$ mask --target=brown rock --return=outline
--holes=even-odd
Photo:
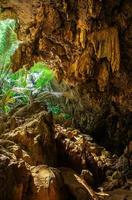
[[[2,12],[0,14],[0,19],[4,19],[8,17],[18,19],[19,25],[17,30],[19,39],[23,42],[14,56],[14,62],[13,69],[16,70],[24,65],[32,66],[32,63],[40,60],[48,63],[51,68],[56,71],[59,82],[65,80],[67,84],[74,87],[74,91],[78,91],[75,96],[76,101],[73,102],[74,105],[70,106],[74,108],[72,113],[76,125],[80,126],[83,130],[98,131],[97,121],[103,122],[103,116],[106,120],[112,113],[111,109],[113,105],[118,109],[116,111],[121,119],[122,117],[120,129],[115,124],[114,128],[110,126],[108,121],[106,125],[109,134],[110,132],[113,137],[115,132],[120,139],[120,133],[124,138],[120,140],[119,145],[123,145],[123,141],[128,142],[126,134],[128,127],[127,123],[122,122],[128,116],[132,110],[131,99],[131,86],[132,41],[131,37],[132,27],[132,23],[131,21],[132,13],[131,9],[132,5],[132,0],[118,1],[109,0],[107,1],[88,0],[70,1],[66,0],[50,1],[33,0],[29,1],[25,0],[21,1],[15,0],[3,0],[1,3]],[[117,144],[117,140],[111,139],[112,149],[116,148]],[[105,67],[99,63],[104,63],[106,61],[109,65]],[[108,113],[106,117],[104,117],[104,113]],[[109,106],[110,111],[107,110]],[[118,118],[118,124],[120,120]],[[122,126],[124,126],[124,131]]]
[[[29,200],[58,200],[65,199],[61,190],[61,188],[63,184],[63,182],[59,174],[58,175],[59,180],[51,169],[47,167],[49,166],[38,166],[36,167],[32,167],[31,170],[32,177],[30,182],[29,189],[30,193],[28,195],[27,193],[28,199]]]
[[[0,199],[7,200],[22,200],[22,197],[23,199],[25,195],[25,191],[27,190],[29,178],[30,173],[25,164],[23,161],[19,161],[14,158],[11,158],[9,153],[7,152],[3,152],[3,156],[1,153],[0,156]]]
[[[34,117],[30,119],[18,128],[17,128],[10,132],[5,134],[2,138],[7,139],[15,142],[23,146],[23,150],[28,150],[28,155],[29,155],[31,159],[30,162],[31,162],[35,165],[40,164],[50,164],[51,166],[55,164],[56,162],[56,150],[55,143],[53,137],[53,128],[50,120],[50,116],[45,112],[41,112],[41,113],[34,115]]]
[[[88,186],[84,180],[73,171],[65,168],[63,168],[61,169],[61,173],[62,175],[64,180],[64,184],[68,187],[70,192],[71,192],[72,195],[73,193],[73,197],[79,200],[84,199],[82,200],[93,199],[97,200],[98,198],[90,187],[91,186]]]
[[[80,172],[80,174],[82,170],[88,169],[93,176],[93,180],[97,180],[101,176],[103,180],[104,174],[103,169],[107,167],[107,163],[106,160],[108,156],[108,152],[107,151],[98,145],[92,142],[90,137],[86,137],[82,135],[78,130],[78,135],[74,135],[68,134],[70,130],[62,128],[58,125],[56,125],[55,130],[55,137],[57,144],[57,149],[61,149],[61,151],[58,151],[59,157],[61,158],[61,162],[60,164],[65,166],[69,166],[75,170]],[[109,158],[109,165],[112,166],[113,164],[113,160]],[[101,152],[107,152],[106,154],[105,154],[101,157]],[[74,132],[73,130],[70,132]]]

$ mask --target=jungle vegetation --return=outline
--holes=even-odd
[[[34,101],[45,102],[49,111],[53,113],[58,115],[63,113],[63,110],[60,105],[53,104],[53,103],[54,102],[50,101],[50,97],[53,95],[53,91],[51,87],[51,82],[52,82],[54,78],[54,74],[53,72],[45,63],[41,62],[36,63],[28,69],[24,66],[16,72],[12,72],[12,57],[22,41],[19,41],[16,34],[17,24],[15,20],[13,19],[8,19],[4,20],[1,20],[0,23],[0,112],[9,113],[15,108],[19,106],[22,106],[33,102]],[[63,115],[65,119],[69,119],[71,117],[66,113]]]

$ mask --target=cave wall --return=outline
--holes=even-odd
[[[104,142],[105,138],[109,139],[110,146],[117,148],[127,143],[131,138],[131,113],[132,109],[131,98],[132,89],[131,85],[132,41],[132,0],[22,0],[2,0],[0,3],[0,20],[9,17],[17,19],[18,23],[18,37],[23,42],[13,58],[13,70],[16,70],[24,65],[29,66],[35,61],[42,60],[48,63],[55,72],[59,82],[63,80],[69,85],[75,98],[72,103],[72,113],[74,117],[74,123],[79,127],[93,134],[100,142]]]

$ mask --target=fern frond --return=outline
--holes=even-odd
[[[11,63],[11,58],[15,52],[19,45],[19,42],[17,38],[17,34],[15,33],[16,25],[16,21],[13,19],[7,19],[5,20],[1,20],[0,23],[0,72],[5,71],[5,67],[10,65]]]

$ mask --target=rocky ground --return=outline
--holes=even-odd
[[[117,199],[128,200],[132,198],[132,181],[131,176],[132,174],[131,169],[132,161],[131,157],[132,151],[132,145],[131,141],[124,151],[124,154],[119,157],[110,153],[103,147],[96,144],[90,136],[83,134],[78,130],[71,128],[66,128],[58,124],[54,124],[52,114],[48,113],[43,107],[43,106],[37,103],[33,103],[33,105],[28,105],[16,111],[10,116],[1,115],[0,118],[0,200],[83,200],[96,200],[100,199],[119,200]]]

